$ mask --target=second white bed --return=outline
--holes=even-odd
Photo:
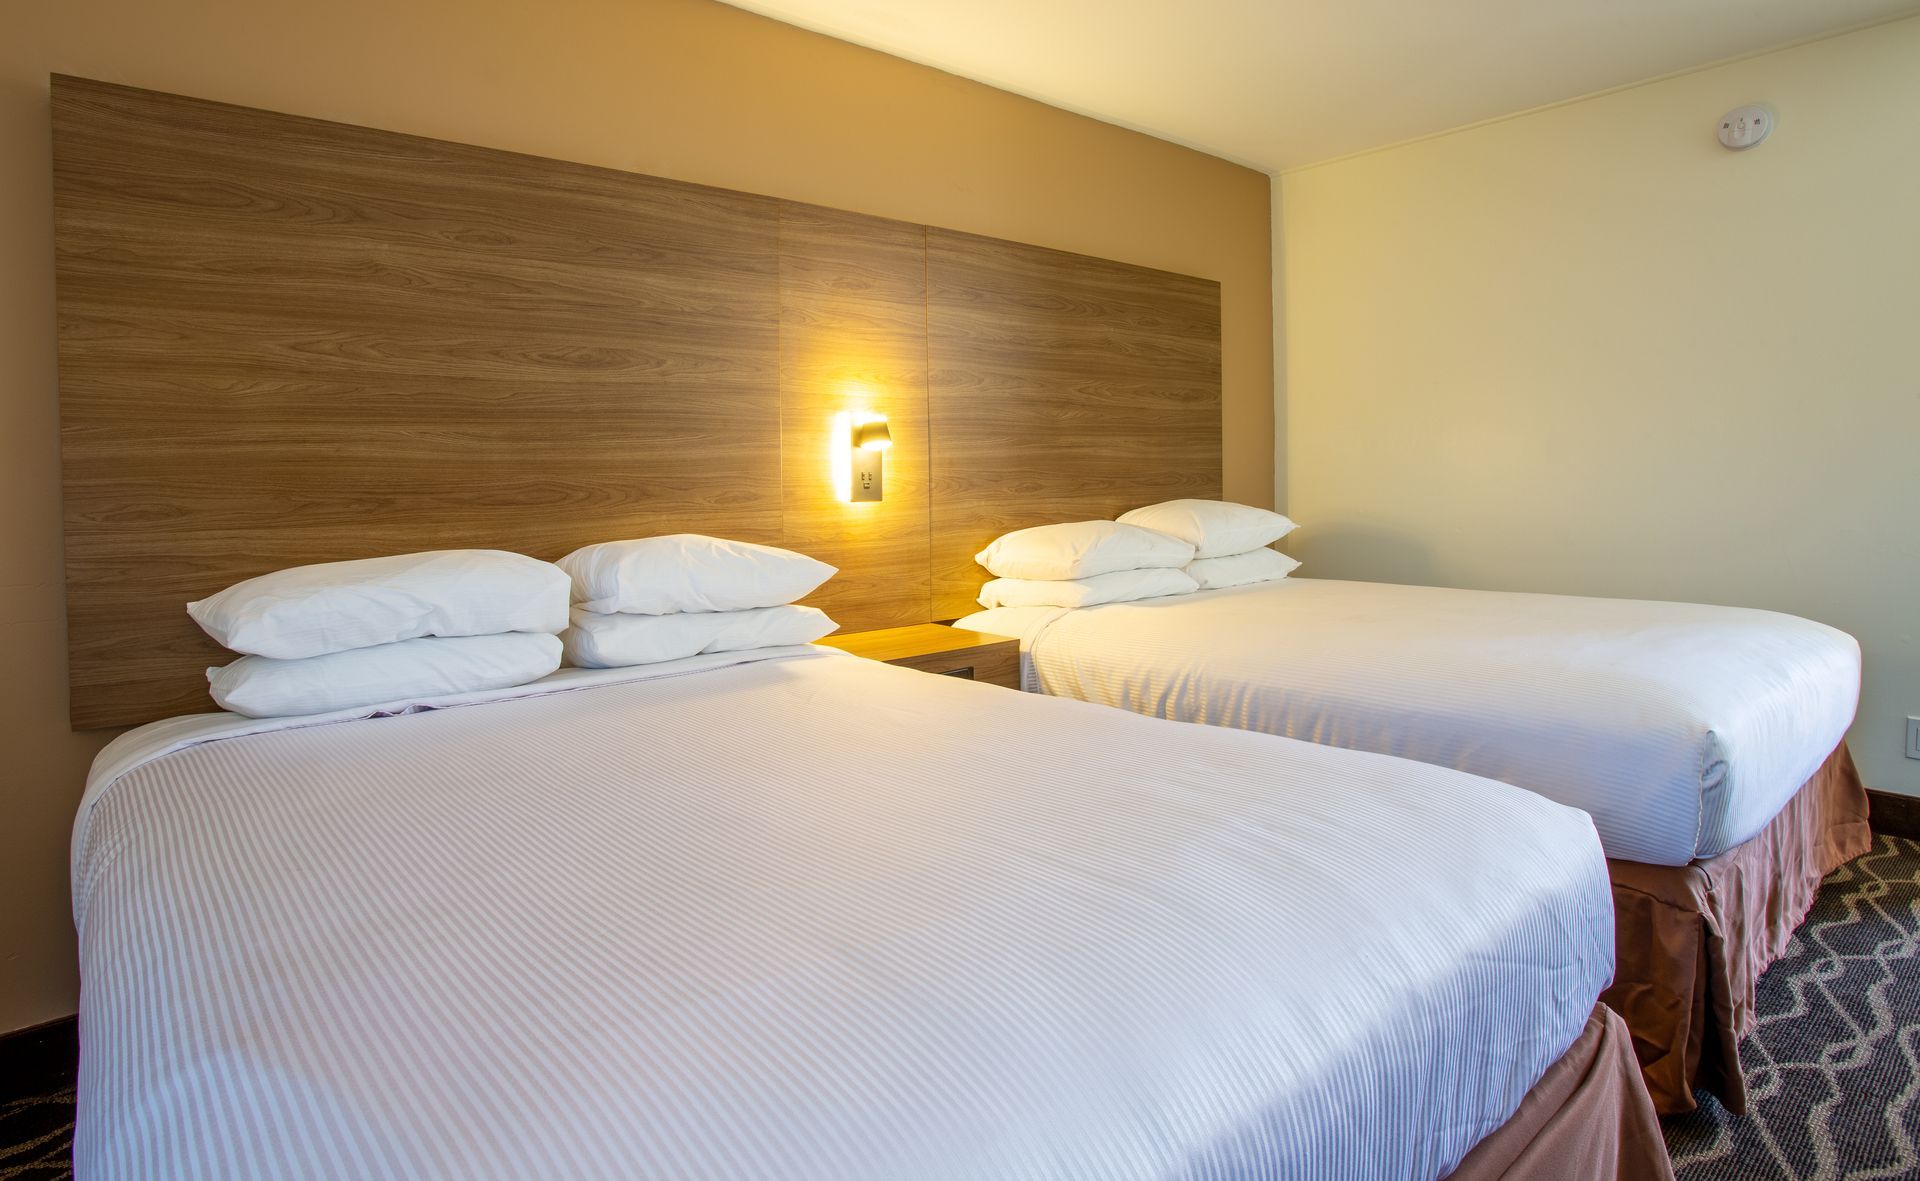
[[[1265,584],[1081,609],[1001,608],[965,617],[958,626],[1021,638],[1030,689],[1161,717],[1253,730],[1414,759],[1520,785],[1591,814],[1609,857],[1675,867],[1734,848],[1763,828],[1837,747],[1856,714],[1861,658],[1854,638],[1823,624],[1773,612],[1713,606],[1289,578]]]

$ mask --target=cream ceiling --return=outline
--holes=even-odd
[[[728,0],[736,6],[1267,170],[1282,171],[1920,10],[1920,0],[1342,0],[744,0]]]

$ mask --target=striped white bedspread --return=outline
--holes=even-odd
[[[1825,625],[1775,612],[1714,606],[1289,578],[1279,582],[1072,611],[1047,608],[998,609],[969,616],[958,625],[1023,639],[1029,679],[1044,692],[1181,720],[1242,728],[1419,760],[1517,784],[1591,814],[1609,857],[1677,866],[1736,847],[1762,829],[1841,742],[1856,713],[1861,677],[1860,649],[1852,636]]]
[[[107,754],[76,831],[75,892],[84,985],[76,1166],[80,1179],[113,1178],[916,1178],[1436,1178],[1509,1114],[1534,1080],[1575,1039],[1611,970],[1611,908],[1601,853],[1587,818],[1542,798],[1452,771],[1250,734],[1165,723],[821,652],[392,717],[285,728],[191,723],[191,745],[160,755],[180,728]]]

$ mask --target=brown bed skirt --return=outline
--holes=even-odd
[[[1597,1004],[1579,1038],[1530,1090],[1513,1116],[1470,1151],[1450,1177],[1457,1181],[1672,1181],[1673,1175],[1659,1121],[1647,1093],[1624,1020],[1605,1006]]]
[[[1609,859],[1616,918],[1617,965],[1614,983],[1600,999],[1624,1017],[1655,1108],[1664,1115],[1693,1111],[1695,1086],[1711,1090],[1735,1115],[1746,1112],[1746,1088],[1737,1046],[1754,1026],[1754,988],[1761,971],[1783,953],[1792,933],[1809,910],[1823,876],[1870,848],[1867,795],[1844,742],[1769,824],[1748,842],[1715,857],[1675,868]]]

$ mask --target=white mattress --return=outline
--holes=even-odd
[[[1168,718],[1255,730],[1447,766],[1518,785],[1591,814],[1609,857],[1677,866],[1736,847],[1762,829],[1840,743],[1856,712],[1862,669],[1855,639],[1826,625],[1779,613],[1726,607],[1290,578],[1279,582],[1087,609],[999,609],[968,616],[958,626],[1021,638],[1032,689]]]
[[[135,733],[105,754],[76,828],[74,885],[83,977],[77,1176],[103,1178],[1431,1178],[1447,1173],[1575,1038],[1611,970],[1611,908],[1601,851],[1585,816],[1513,788],[1442,769],[1244,733],[1163,723],[817,651],[751,663],[629,671],[402,716],[270,725],[214,717]]]

